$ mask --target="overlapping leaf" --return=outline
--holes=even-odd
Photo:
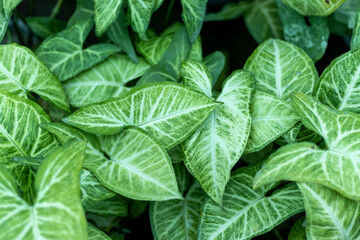
[[[205,15],[206,11],[206,7],[208,0],[181,0],[182,8],[183,6],[182,17],[183,19],[189,36],[190,42],[194,42],[200,32]]]
[[[109,216],[124,217],[128,215],[128,202],[126,198],[119,195],[118,195],[111,198],[100,201],[90,206],[86,209],[86,212],[88,212],[102,216]]]
[[[46,157],[36,176],[35,187],[37,191],[37,196],[33,205],[30,205],[21,198],[17,190],[15,179],[2,167],[0,167],[0,197],[1,201],[0,216],[0,239],[7,239],[87,239],[86,222],[80,199],[79,175],[84,159],[85,143],[71,141],[63,147],[55,150]]]
[[[288,240],[305,240],[307,239],[306,236],[305,223],[306,225],[305,217],[303,217],[296,221],[296,222],[293,227],[292,227],[289,235]]]
[[[90,18],[86,18],[79,21],[71,27],[48,38],[40,45],[36,52],[37,55],[60,80],[60,81],[64,81],[70,78],[102,61],[112,54],[117,52],[121,49],[113,45],[109,44],[95,44],[83,50],[83,44],[93,25],[93,20]]]
[[[357,12],[354,29],[353,32],[351,40],[351,44],[350,46],[351,50],[354,50],[360,48],[360,7]]]
[[[250,239],[255,236],[259,235],[270,230],[293,215],[304,210],[301,193],[295,184],[289,184],[275,191],[270,195],[266,195],[268,191],[272,189],[275,185],[268,185],[255,190],[252,189],[252,184],[253,178],[259,167],[259,165],[249,168],[241,169],[235,172],[227,185],[223,200],[223,207],[218,206],[215,202],[209,199],[204,206],[199,229],[199,239],[209,240],[214,239]]]
[[[301,118],[303,124],[309,129],[322,136],[326,145],[326,149],[320,149],[313,143],[305,142],[286,145],[271,155],[257,175],[254,181],[254,187],[258,187],[262,185],[281,180],[290,180],[304,182],[319,183],[335,190],[347,197],[356,200],[360,199],[359,189],[360,183],[360,177],[359,173],[360,165],[359,159],[360,119],[357,115],[350,113],[338,112],[323,105],[311,97],[298,93],[293,97],[293,104],[295,109]]]
[[[200,219],[200,213],[205,195],[198,182],[195,182],[190,188],[187,193],[184,200],[174,200],[159,202],[154,202],[150,204],[150,218],[154,239],[174,240],[181,239],[197,239],[197,231]]]
[[[0,85],[1,89],[9,91],[23,97],[26,97],[33,92],[37,94],[44,99],[49,101],[59,108],[66,111],[70,111],[65,94],[59,81],[39,59],[27,48],[16,45],[0,45]]]
[[[68,28],[74,25],[78,22],[84,19],[93,18],[94,16],[94,1],[92,0],[76,0],[76,7],[75,11],[71,17],[68,21],[67,26]]]
[[[12,12],[17,5],[22,1],[20,0],[14,0],[10,1],[6,0],[1,0],[0,3],[0,42],[1,42],[6,32],[8,25]]]
[[[254,82],[253,77],[250,73],[242,71],[235,71],[225,82],[222,92],[216,100],[225,104],[217,108],[197,130],[194,134],[187,139],[182,145],[184,151],[186,167],[200,183],[205,192],[220,205],[225,186],[229,179],[231,169],[239,159],[245,147],[250,131],[251,120],[250,113],[250,105],[252,89]],[[183,64],[183,70],[184,84],[209,96],[212,96],[211,87],[212,89],[211,77],[205,65],[195,61],[189,60]]]
[[[335,19],[347,26],[349,29],[353,29],[355,25],[355,20],[357,16],[357,12],[360,6],[360,2],[356,0],[346,0],[334,13],[334,15]]]
[[[95,103],[117,97],[127,92],[131,89],[125,86],[127,83],[141,76],[150,66],[141,57],[138,62],[135,63],[125,55],[117,55],[117,54],[110,57],[101,63],[69,80],[64,83],[64,88],[69,100],[70,104],[77,107],[81,107],[93,103]]]
[[[170,149],[184,140],[204,121],[214,108],[220,105],[220,104],[205,96],[181,85],[173,83],[157,83],[155,84],[149,84],[139,87],[133,89],[121,97],[98,104],[88,106],[81,109],[64,119],[64,121],[91,133],[108,135],[119,132],[126,126],[137,126],[145,130],[162,144],[166,149]]]
[[[282,0],[283,2],[295,10],[302,15],[307,16],[327,16],[331,14],[333,12],[345,2],[345,0]]]
[[[123,5],[125,0],[94,0],[94,14],[96,29],[96,35],[101,36],[115,20],[118,16],[122,3]]]
[[[92,224],[88,222],[87,224],[88,240],[110,240],[112,239],[103,232],[97,228],[92,225]]]
[[[30,28],[32,32],[33,32],[38,36],[42,38],[46,38],[51,35],[61,31],[65,29],[66,25],[66,22],[54,18],[48,17],[36,16],[38,17],[28,17],[26,18],[26,22]]]
[[[247,10],[251,8],[252,5],[248,2],[240,1],[239,3],[235,4],[228,4],[223,7],[220,12],[216,13],[210,13],[206,15],[204,20],[207,21],[221,21],[230,20],[238,18],[244,14]]]
[[[334,239],[341,240],[352,239],[356,240],[360,239],[360,230],[358,226],[360,219],[360,203],[349,199],[332,190],[318,184],[310,183],[297,183],[303,195],[306,214],[306,231],[307,239],[312,240],[323,240]]]

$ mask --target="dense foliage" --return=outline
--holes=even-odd
[[[175,239],[225,239],[353,240],[360,239],[360,115],[360,0],[243,0],[237,1],[179,0],[79,0],[75,1],[0,0],[0,154],[0,239],[8,240],[23,239],[92,239]],[[250,42],[248,52],[238,54],[231,53],[233,33]],[[218,36],[224,44],[215,47],[227,50],[210,52],[211,42],[227,27],[230,34]],[[206,25],[215,23],[217,27],[204,32]],[[233,64],[243,57],[247,58],[243,65]],[[47,13],[38,16],[35,11]]]

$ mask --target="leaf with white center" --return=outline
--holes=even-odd
[[[360,7],[356,13],[356,20],[352,35],[350,49],[353,50],[360,48]]]
[[[124,9],[121,9],[118,17],[110,26],[106,32],[107,35],[115,45],[119,46],[129,57],[129,58],[135,62],[139,61],[138,60],[129,34],[128,27],[129,24],[126,18],[125,14]]]
[[[358,49],[346,53],[337,58],[325,69],[320,78],[315,96],[324,104],[341,111],[344,110],[360,113],[360,104],[359,100],[360,94],[360,50]]]
[[[223,207],[218,206],[215,202],[210,199],[205,202],[199,228],[199,235],[198,239],[202,240],[223,239],[249,239],[269,231],[290,217],[304,210],[304,208],[300,191],[294,183],[286,185],[270,194],[267,193],[275,186],[270,185],[254,190],[252,188],[253,177],[259,168],[259,164],[254,166],[240,169],[235,172],[227,185],[223,200]]]
[[[319,103],[315,98],[298,93],[293,96],[293,106],[301,118],[302,123],[309,129],[322,136],[326,145],[326,150],[319,149],[314,143],[304,142],[287,145],[282,147],[270,156],[256,176],[254,183],[255,188],[265,184],[282,180],[286,180],[302,182],[318,183],[335,190],[347,197],[351,199],[360,200],[360,154],[359,150],[360,144],[360,118],[356,114],[337,111]]]
[[[30,205],[21,198],[16,188],[15,179],[4,168],[0,167],[0,197],[1,201],[0,216],[0,239],[80,239],[78,240],[87,239],[86,221],[80,198],[79,174],[84,160],[85,142],[71,141],[64,146],[53,151],[46,157],[36,176],[35,185],[37,195],[33,205]]]
[[[94,16],[94,4],[93,0],[76,0],[76,7],[75,11],[69,20],[68,19],[67,28],[68,28],[74,25],[78,22],[84,19],[91,18],[95,17]]]
[[[141,76],[150,66],[146,61],[139,57],[137,64],[125,55],[114,54],[101,63],[83,72],[71,79],[70,79],[64,83],[64,89],[68,97],[70,105],[77,107],[81,107],[92,103],[96,103],[113,98],[118,97],[130,90],[130,87],[125,86],[127,83]]]
[[[162,4],[163,0],[153,1],[155,0],[128,0],[129,16],[131,21],[131,25],[134,31],[139,34],[139,35],[142,40],[147,40],[147,38],[146,31],[150,22],[153,12]]]
[[[66,27],[66,22],[54,18],[48,17],[38,16],[36,17],[26,17],[26,22],[33,33],[42,38],[46,38],[51,35],[61,31],[65,29]]]
[[[2,41],[7,29],[10,18],[12,14],[12,12],[15,8],[21,1],[22,0],[10,0],[12,1],[6,0],[1,0],[0,3],[0,42]]]
[[[26,98],[33,92],[37,94],[42,98],[51,102],[56,106],[63,110],[70,112],[70,109],[65,94],[59,81],[39,59],[35,55],[32,51],[24,47],[14,44],[10,45],[0,45],[0,88]]]
[[[297,92],[302,92],[306,94],[312,94],[313,88],[318,76],[317,71],[310,57],[300,48],[290,43],[280,40],[270,39],[259,46],[248,59],[245,64],[244,69],[254,72],[256,84],[256,89],[273,95],[282,100],[288,102],[292,93]]]
[[[357,16],[357,12],[360,6],[360,1],[356,0],[346,0],[333,14],[335,18],[338,22],[342,23],[348,27],[349,29],[353,29],[355,25],[355,20]]]
[[[194,60],[189,60],[182,62],[181,69],[184,84],[199,92],[204,93],[207,97],[212,97],[212,77],[207,67],[204,63]]]
[[[309,17],[310,27],[306,22],[304,17],[299,14],[294,10],[282,3],[281,0],[276,0],[279,10],[279,16],[282,21],[284,30],[284,36],[285,40],[303,49],[311,58],[315,62],[319,60],[324,54],[328,44],[329,33],[328,24],[327,18],[315,17]]]
[[[201,30],[206,11],[206,7],[208,0],[181,0],[182,7],[183,9],[182,13],[182,17],[186,27],[190,41],[190,42],[194,42]]]
[[[305,226],[306,224],[305,217],[303,217],[296,221],[296,222],[291,229],[290,233],[288,237],[288,240],[306,240],[306,233]]]
[[[113,191],[122,195],[133,199],[142,200],[156,201],[172,199],[181,199],[182,197],[179,192],[171,162],[167,153],[159,144],[143,131],[137,128],[129,127],[124,130],[120,133],[115,135],[105,136],[103,140],[104,150],[110,159],[98,159],[86,160],[85,167],[92,171],[102,184]]]
[[[96,203],[90,206],[86,209],[86,212],[89,212],[97,215],[104,216],[113,216],[120,217],[118,216],[124,217],[128,215],[128,203],[127,199],[119,195],[117,195],[113,197]]]
[[[300,14],[306,16],[327,16],[331,14],[333,12],[345,2],[345,0],[282,0],[282,1]]]
[[[180,27],[176,32],[169,46],[159,62],[148,70],[142,77],[136,85],[140,85],[145,83],[156,82],[162,82],[166,81],[173,82],[178,82],[180,76],[180,72],[181,62],[187,59],[191,49],[191,44],[189,41],[186,31],[184,27]]]
[[[244,15],[244,20],[247,27],[252,36],[256,41],[257,43],[261,43],[270,38],[276,38],[281,39],[283,34],[282,24],[278,14],[278,9],[275,0],[256,0],[251,3],[250,9],[247,10]]]
[[[243,15],[247,10],[251,8],[252,5],[248,2],[242,1],[237,2],[239,3],[232,4],[228,4],[223,7],[220,12],[214,13],[210,13],[206,15],[204,21],[224,21],[229,20],[236,19]]]
[[[248,139],[246,148],[245,149],[245,153],[250,153],[258,151],[262,149],[270,143],[291,129],[300,119],[299,117],[289,104],[286,103],[269,94],[259,91],[255,91],[255,93],[253,96],[251,106],[251,115],[252,121],[249,139]]]
[[[214,109],[221,104],[213,100],[182,85],[173,83],[157,83],[153,84],[149,84],[134,88],[121,97],[100,103],[87,106],[82,108],[63,120],[67,123],[92,133],[106,135],[118,133],[126,126],[136,126],[145,130],[162,144],[166,149],[170,149],[183,141],[198,128],[201,124]]]
[[[217,51],[207,56],[203,61],[208,68],[208,70],[212,77],[212,87],[214,87],[215,86],[220,75],[224,68],[225,64],[225,57],[223,53],[219,51]]]
[[[201,188],[199,183],[195,182],[190,188],[187,193],[184,200],[174,200],[158,202],[154,202],[150,204],[150,218],[152,230],[155,239],[173,240],[182,239],[197,239],[197,231],[200,218],[201,208],[206,195]]]
[[[96,30],[95,31],[97,36],[101,36],[109,27],[115,20],[118,16],[121,8],[122,3],[123,5],[124,0],[94,0],[94,14]]]
[[[112,239],[108,236],[102,231],[95,227],[90,223],[88,222],[87,224],[88,240],[110,240]]]
[[[238,70],[232,73],[225,82],[222,92],[216,100],[224,103],[212,112],[205,122],[199,127],[195,133],[182,143],[185,158],[184,161],[186,166],[189,171],[200,183],[205,192],[221,206],[222,197],[227,183],[230,178],[230,173],[232,168],[240,158],[244,150],[250,131],[251,124],[250,107],[251,98],[254,82],[253,75],[248,72]],[[211,88],[211,82],[209,78],[204,79],[199,79],[199,81],[208,81],[207,87]],[[199,71],[194,73],[193,80],[197,79]],[[188,83],[185,78],[185,84]]]
[[[306,231],[307,239],[312,240],[349,240],[347,239],[356,240],[360,240],[360,230],[359,226],[360,218],[360,203],[346,198],[338,193],[330,189],[314,183],[298,183],[298,184],[303,196],[306,213]]]
[[[114,45],[108,44],[95,44],[83,50],[83,45],[87,36],[92,28],[93,24],[93,20],[90,18],[86,18],[79,21],[68,29],[53,35],[46,39],[44,41],[39,47],[36,52],[37,55],[60,80],[60,81],[64,81],[93,66],[101,62],[112,54],[118,52],[120,49]]]

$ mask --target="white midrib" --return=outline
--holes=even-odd
[[[0,71],[10,79],[14,81],[16,85],[17,85],[26,93],[29,91],[21,84],[22,83],[17,80],[19,79],[17,79],[5,68],[4,67],[1,63],[0,66]]]
[[[262,13],[266,19],[271,29],[273,34],[274,34],[275,38],[281,38],[281,37],[278,32],[277,30],[276,32],[276,27],[274,23],[273,22],[273,18],[269,15],[268,11],[264,10],[266,9],[266,5],[272,1],[268,1],[261,4],[257,3],[258,6],[259,4],[258,8]]]
[[[26,155],[20,147],[11,137],[7,132],[2,126],[1,124],[0,127],[0,132],[2,132],[5,137],[12,143],[13,143],[13,144],[24,157],[26,157]]]
[[[217,188],[218,188],[217,184],[216,159],[216,125],[215,116],[215,112],[216,111],[212,112],[210,117],[211,119],[211,155],[212,173],[214,185],[214,189],[213,190],[217,196],[218,191]]]
[[[359,66],[356,71],[352,77],[352,78],[347,88],[346,89],[345,94],[338,109],[338,110],[342,111],[345,106],[344,106],[348,99],[357,80],[359,79],[360,75],[360,66]]]
[[[249,209],[255,205],[264,198],[262,195],[261,197],[256,199],[250,203],[250,204],[245,207],[240,211],[225,224],[209,237],[209,239],[214,239],[221,233],[226,229],[227,229],[229,225],[230,225],[234,222],[241,216]]]
[[[36,207],[34,206],[30,206],[31,210],[32,220],[33,229],[32,227],[34,239],[40,239],[38,240],[42,239],[41,235],[39,231],[37,218],[36,215]]]
[[[275,41],[274,43],[275,57],[275,71],[276,89],[276,93],[278,98],[280,99],[282,95],[281,78],[281,69],[280,65],[279,50],[277,45]]]

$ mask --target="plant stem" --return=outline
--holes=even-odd
[[[55,18],[55,17],[59,12],[63,2],[63,0],[58,0],[55,6],[52,11],[51,15],[50,16],[51,18]]]

